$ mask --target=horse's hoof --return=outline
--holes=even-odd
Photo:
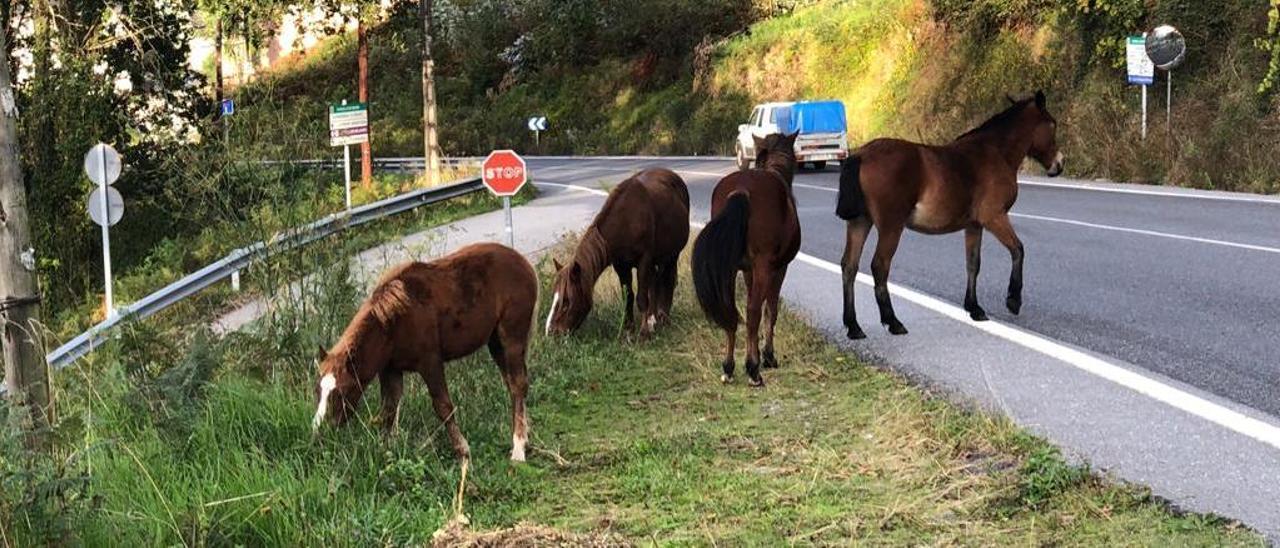
[[[851,340],[860,340],[868,338],[865,332],[859,327],[856,326],[848,328],[847,333],[847,338]]]
[[[908,331],[902,323],[896,321],[888,324],[888,329],[891,334],[896,335],[904,335],[908,334]]]
[[[730,375],[726,374],[722,374],[720,379],[723,384],[731,384],[733,379],[734,378]]]
[[[1006,299],[1006,304],[1008,311],[1014,315],[1018,315],[1022,306],[1022,302],[1020,298],[1016,297],[1010,297]]]
[[[754,388],[760,388],[764,387],[764,381],[762,377],[756,376],[758,377],[753,377],[749,378],[748,385]]]
[[[987,315],[983,309],[979,308],[974,308],[976,309],[970,310],[970,316],[973,321],[978,322],[988,321],[989,319]]]

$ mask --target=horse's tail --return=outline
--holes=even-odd
[[[860,181],[861,158],[857,155],[852,155],[843,161],[839,181],[839,187],[837,205],[835,212],[836,216],[846,221],[856,219],[867,214],[866,199]]]
[[[735,283],[737,271],[746,252],[750,197],[741,191],[730,195],[723,209],[704,228],[695,241],[692,257],[692,266],[695,291],[702,309],[713,322],[727,330],[735,330],[740,319],[735,302]]]

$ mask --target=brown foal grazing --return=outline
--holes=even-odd
[[[735,336],[740,317],[736,307],[735,288],[738,271],[742,271],[747,288],[747,351],[746,368],[751,386],[763,386],[759,367],[776,368],[778,364],[774,355],[773,338],[778,311],[779,295],[789,264],[798,253],[801,241],[801,231],[792,189],[796,160],[794,150],[795,135],[774,135],[756,141],[758,169],[740,171],[727,175],[716,186],[712,194],[711,219],[695,241],[692,258],[693,276],[697,297],[706,315],[724,330],[727,336],[722,381],[729,382],[733,377]],[[767,315],[768,324],[763,359],[759,347],[759,331],[762,314]]]
[[[486,344],[503,377],[512,400],[513,436],[512,460],[524,461],[529,426],[524,406],[528,388],[525,359],[535,316],[538,283],[532,266],[517,252],[499,244],[485,243],[468,246],[431,263],[409,262],[387,271],[329,353],[321,349],[317,393],[318,403],[312,426],[317,429],[327,419],[335,424],[345,424],[366,387],[377,377],[383,394],[380,421],[389,432],[397,425],[404,372],[419,373],[427,385],[436,413],[446,426],[454,451],[460,459],[469,457],[469,446],[457,426],[444,372],[445,362],[469,355]]]
[[[629,329],[634,326],[633,308],[638,307],[641,318],[640,332],[650,334],[657,325],[669,319],[677,278],[678,259],[687,242],[689,233],[689,196],[686,184],[677,174],[667,169],[655,168],[641,171],[621,183],[611,191],[601,210],[583,236],[570,263],[564,266],[554,262],[557,272],[551,309],[546,322],[547,335],[564,333],[578,329],[592,307],[595,282],[609,265],[615,270],[625,294],[624,326]],[[632,268],[637,271],[637,291],[632,291]]]
[[[904,228],[928,234],[941,234],[964,230],[968,275],[964,307],[975,321],[988,320],[985,311],[977,304],[976,281],[980,265],[980,248],[984,228],[990,231],[1009,251],[1013,261],[1006,302],[1009,312],[1019,314],[1022,303],[1022,277],[1024,249],[1007,215],[1018,195],[1018,169],[1028,155],[1046,168],[1050,177],[1061,174],[1064,159],[1056,144],[1056,121],[1046,108],[1046,96],[1039,91],[1031,98],[1012,102],[1009,108],[945,146],[931,146],[893,139],[877,139],[861,147],[842,166],[836,215],[847,222],[847,240],[843,261],[844,309],[843,318],[849,339],[860,339],[866,336],[858,324],[854,304],[854,286],[863,245],[872,225],[876,227],[879,237],[872,264],[876,298],[882,322],[895,336],[908,333],[893,311],[887,284],[891,263]]]

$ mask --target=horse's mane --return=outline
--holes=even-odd
[[[409,311],[412,306],[412,301],[401,277],[414,263],[406,263],[387,272],[381,277],[364,306],[362,311],[366,311],[385,329],[389,328],[396,319]]]
[[[1017,101],[1004,110],[991,117],[980,125],[968,131],[956,138],[956,141],[972,135],[988,131],[994,129],[1002,128],[1014,122],[1018,116],[1034,99],[1026,99]]]
[[[580,265],[583,270],[583,280],[588,281],[591,286],[608,265],[609,261],[607,250],[607,242],[595,222],[583,234],[574,256],[574,261]]]

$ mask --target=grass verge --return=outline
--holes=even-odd
[[[1065,464],[1052,447],[1004,421],[929,397],[897,377],[851,360],[787,310],[781,315],[777,345],[783,369],[766,372],[767,389],[718,383],[719,334],[698,314],[686,276],[678,290],[673,323],[648,342],[620,334],[621,303],[615,281],[606,278],[597,290],[597,307],[578,334],[562,339],[535,338],[530,356],[532,451],[529,464],[511,466],[508,398],[495,369],[483,353],[449,365],[448,374],[462,429],[475,455],[463,498],[473,531],[487,531],[529,522],[616,542],[749,545],[865,543],[891,545],[1260,545],[1254,533],[1218,518],[1173,514],[1141,488],[1111,485],[1083,469]],[[63,401],[71,402],[59,431],[67,467],[86,481],[50,507],[59,511],[52,538],[97,544],[385,545],[425,543],[449,519],[460,472],[420,381],[409,381],[399,434],[384,439],[369,423],[378,400],[374,389],[351,426],[312,437],[308,423],[313,409],[311,350],[342,328],[362,293],[347,283],[346,261],[322,273],[331,285],[246,332],[217,341],[189,328],[135,328],[99,359],[68,376]],[[23,545],[34,533],[32,512],[10,502],[0,508],[5,538]],[[549,261],[542,261],[542,280],[550,280]]]

